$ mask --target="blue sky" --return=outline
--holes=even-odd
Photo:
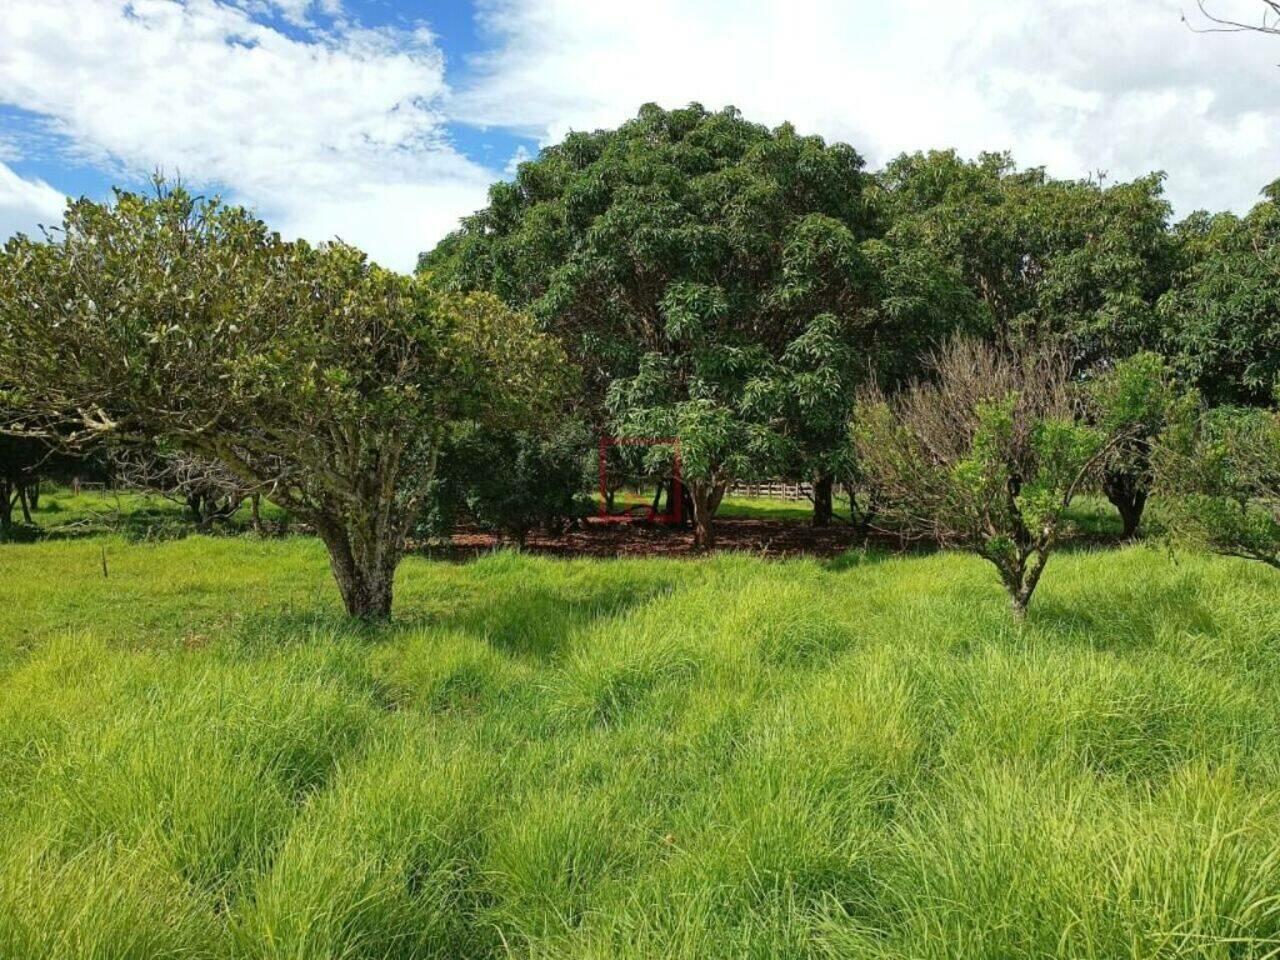
[[[794,122],[801,130],[851,142],[875,166],[906,149],[1012,150],[1019,162],[1070,177],[1105,171],[1112,180],[1165,169],[1170,197],[1180,214],[1199,207],[1248,209],[1264,184],[1280,176],[1280,38],[1196,34],[1182,23],[1178,0],[770,0],[477,0],[0,0],[0,237],[55,220],[66,195],[106,196],[112,184],[137,185],[156,169],[251,206],[283,232],[319,240],[337,236],[360,245],[380,261],[403,270],[484,199],[490,182],[510,175],[516,161],[574,129],[616,125],[645,103],[735,105],[760,123]],[[1219,0],[1212,8],[1228,16],[1255,17],[1260,0]]]

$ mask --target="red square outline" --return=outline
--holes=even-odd
[[[624,523],[633,522],[646,522],[679,526],[683,519],[683,489],[681,467],[681,450],[679,437],[642,438],[621,438],[601,434],[599,444],[599,460],[600,504],[597,519],[602,522]],[[668,512],[658,513],[651,505],[643,515],[636,515],[631,513],[615,514],[608,513],[607,496],[607,453],[611,446],[650,446],[668,445],[674,448],[672,503],[672,507]]]

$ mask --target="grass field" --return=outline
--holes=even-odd
[[[322,549],[309,538],[200,537],[158,542],[97,535],[0,547],[0,958],[783,957],[1264,957],[1280,949],[1280,577],[1260,566],[1139,547],[1055,556],[1024,628],[1014,627],[991,568],[972,557],[854,554],[829,562],[750,559],[559,561],[502,552],[463,566],[408,558],[399,579],[395,624],[359,630],[342,620]]]

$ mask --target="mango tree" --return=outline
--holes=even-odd
[[[787,124],[773,130],[745,121],[733,108],[711,113],[696,105],[670,112],[651,105],[617,130],[573,134],[520,166],[514,182],[494,185],[488,206],[421,260],[441,281],[458,290],[486,289],[531,311],[545,329],[556,332],[584,372],[586,390],[580,405],[598,432],[667,436],[680,431],[701,546],[711,543],[711,516],[728,482],[791,467],[829,486],[831,461],[844,446],[853,387],[868,367],[867,328],[875,319],[868,296],[871,279],[862,244],[873,235],[873,214],[864,198],[863,160],[852,147],[799,134]],[[767,430],[784,438],[789,451],[764,440]]]
[[[1242,217],[1229,213],[1215,215],[1195,214],[1177,226],[1184,261],[1175,276],[1173,287],[1160,303],[1161,317],[1166,334],[1165,349],[1181,375],[1199,390],[1207,403],[1261,406],[1270,402],[1273,384],[1280,378],[1280,180],[1263,190],[1267,198]]]

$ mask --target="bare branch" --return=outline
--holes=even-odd
[[[1276,35],[1280,35],[1280,0],[1259,0],[1262,7],[1259,19],[1255,22],[1247,22],[1231,18],[1215,12],[1205,0],[1197,0],[1197,6],[1203,22],[1199,24],[1193,22],[1183,15],[1183,22],[1195,33],[1229,33],[1250,32]]]

